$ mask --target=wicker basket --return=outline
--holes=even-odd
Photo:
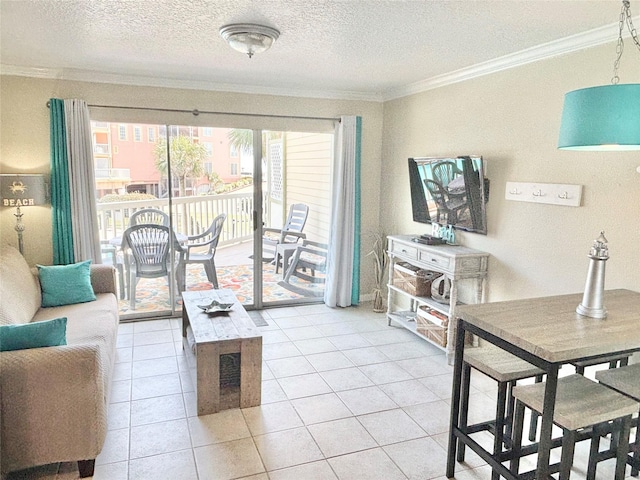
[[[447,347],[447,334],[449,321],[447,316],[426,306],[421,306],[417,309],[416,316],[416,326],[417,332],[443,347]]]
[[[434,279],[442,275],[441,273],[425,270],[405,262],[394,263],[393,281],[393,285],[414,296],[431,297],[431,284]]]

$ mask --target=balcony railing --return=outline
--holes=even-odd
[[[109,144],[94,144],[94,153],[97,154],[109,154],[110,152],[110,148]]]
[[[115,178],[120,179],[130,179],[130,169],[120,168],[107,169],[95,168],[95,179],[111,179]]]
[[[97,203],[98,221],[101,241],[108,241],[115,237],[121,237],[124,231],[128,227],[130,215],[138,210],[146,208],[157,208],[171,215],[174,231],[187,235],[193,235],[201,233],[207,229],[215,217],[225,212],[227,216],[220,239],[220,245],[237,243],[252,239],[253,233],[252,215],[253,209],[253,198],[252,193],[233,193],[231,194],[182,197],[172,198],[173,211],[169,212],[168,199],[158,199],[102,203]]]

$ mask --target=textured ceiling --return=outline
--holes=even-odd
[[[149,78],[188,82],[212,86],[230,85],[258,89],[379,94],[542,44],[614,23],[618,19],[621,3],[615,0],[305,0],[207,0],[0,0],[1,37],[0,62],[3,66],[54,69],[63,73],[81,71],[97,80],[108,75],[120,78]],[[281,31],[281,36],[270,50],[251,59],[231,49],[217,33],[222,25],[238,22],[259,23],[274,27]],[[610,40],[615,40],[617,30],[613,26]]]

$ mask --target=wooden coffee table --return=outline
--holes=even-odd
[[[196,387],[198,415],[205,415],[229,408],[244,408],[261,405],[262,337],[242,305],[236,298],[231,290],[219,290],[189,291],[182,293],[183,306],[182,321],[183,348],[187,353],[187,357]],[[213,299],[223,303],[234,303],[230,312],[211,314],[206,313],[197,305],[209,305]]]

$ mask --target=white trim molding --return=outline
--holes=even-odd
[[[314,90],[216,83],[192,80],[118,74],[78,69],[30,67],[0,64],[0,75],[6,75],[103,83],[213,91],[325,99],[382,102],[415,94],[546,59],[616,41],[617,22],[585,32],[560,39],[441,75],[436,76],[410,84],[380,92],[331,90],[313,89]],[[640,23],[640,15],[632,18],[633,22]]]
[[[533,47],[511,54],[445,74],[433,77],[398,88],[385,91],[383,95],[383,101],[386,101],[411,95],[434,89],[524,65],[530,63],[562,55],[616,41],[615,33],[619,23],[615,23]],[[632,17],[632,21],[640,23],[640,16]]]
[[[264,95],[343,100],[382,102],[382,94],[377,92],[333,90],[314,90],[246,85],[217,83],[193,80],[144,76],[128,75],[79,69],[28,67],[4,64],[0,64],[0,74],[5,75],[86,82],[183,89]]]

